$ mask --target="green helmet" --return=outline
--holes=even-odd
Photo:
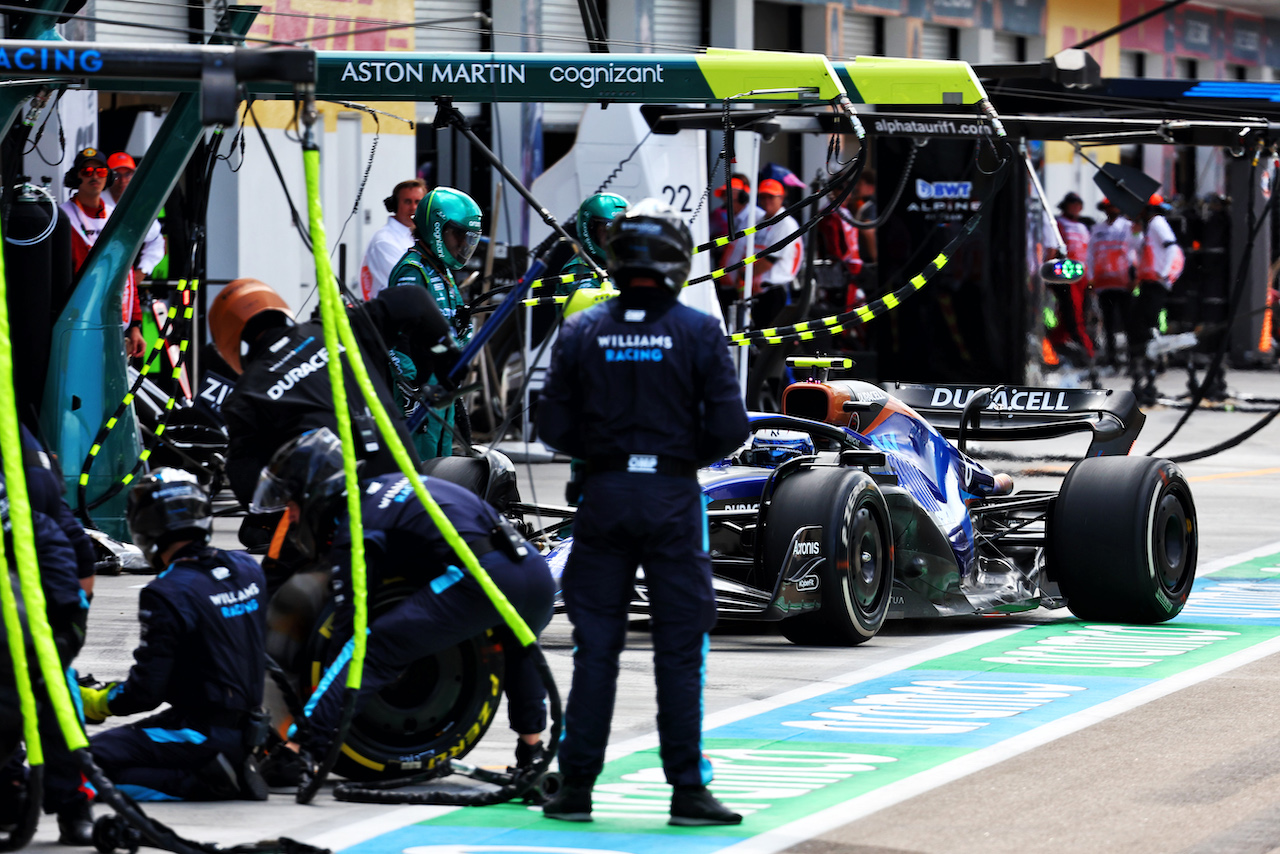
[[[438,259],[451,269],[458,270],[465,266],[475,250],[481,231],[481,211],[475,201],[468,195],[456,189],[445,187],[437,187],[424,197],[419,203],[413,219],[417,230],[417,237]],[[455,229],[462,238],[460,247],[452,253],[446,246],[445,233],[449,229]]]
[[[577,237],[589,254],[599,263],[603,265],[606,259],[604,248],[601,241],[597,241],[593,234],[600,225],[606,227],[627,209],[628,203],[624,197],[611,193],[598,193],[589,197],[581,204],[576,217],[576,227]]]

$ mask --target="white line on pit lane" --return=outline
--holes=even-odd
[[[894,673],[935,658],[958,653],[1023,630],[1031,626],[1020,626],[968,631],[961,635],[923,649],[900,655],[886,661],[785,692],[763,700],[748,702],[704,717],[703,729],[708,730],[866,681]],[[311,844],[337,852],[399,829],[448,814],[464,807],[436,806],[407,806],[357,822],[347,827],[329,831],[307,841]],[[658,745],[657,732],[622,741],[608,749],[607,760],[611,761]]]
[[[980,770],[1131,709],[1236,668],[1280,650],[1280,637],[1158,682],[864,795],[725,849],[724,854],[770,854]],[[1028,628],[1024,626],[968,631],[961,636],[860,669],[760,700],[745,703],[705,717],[702,729],[709,730],[872,679],[879,678],[939,657],[961,652]],[[447,814],[463,807],[407,806],[310,839],[311,844],[339,851],[392,831]],[[1198,570],[1199,578],[1256,558],[1280,553],[1280,541],[1213,562]],[[609,746],[607,762],[659,745],[656,731]]]
[[[1266,657],[1280,651],[1280,636],[1176,675],[1161,680],[944,764],[891,784],[721,850],[718,854],[772,854],[979,771],[1063,737],[1186,688]],[[1273,544],[1212,563],[1203,574],[1207,574],[1257,558],[1280,553],[1280,543]]]

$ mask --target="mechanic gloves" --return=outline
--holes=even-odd
[[[86,722],[93,723],[103,723],[112,713],[108,706],[108,694],[116,687],[117,683],[111,682],[97,687],[80,686],[80,696]]]

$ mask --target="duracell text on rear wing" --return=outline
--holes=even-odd
[[[947,437],[953,439],[959,436],[961,417],[968,406],[969,415],[964,434],[967,439],[1007,441],[1048,438],[1088,431],[1093,434],[1087,456],[1128,455],[1145,421],[1132,392],[1106,389],[1060,389],[1010,385],[990,386],[956,384],[883,383],[885,390],[923,416]]]

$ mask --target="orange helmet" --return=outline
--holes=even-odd
[[[292,319],[293,313],[286,302],[268,285],[254,278],[241,278],[231,282],[220,291],[209,310],[208,323],[215,345],[220,355],[237,374],[242,373],[240,346],[243,334],[250,321],[262,313],[270,311],[280,312]]]

